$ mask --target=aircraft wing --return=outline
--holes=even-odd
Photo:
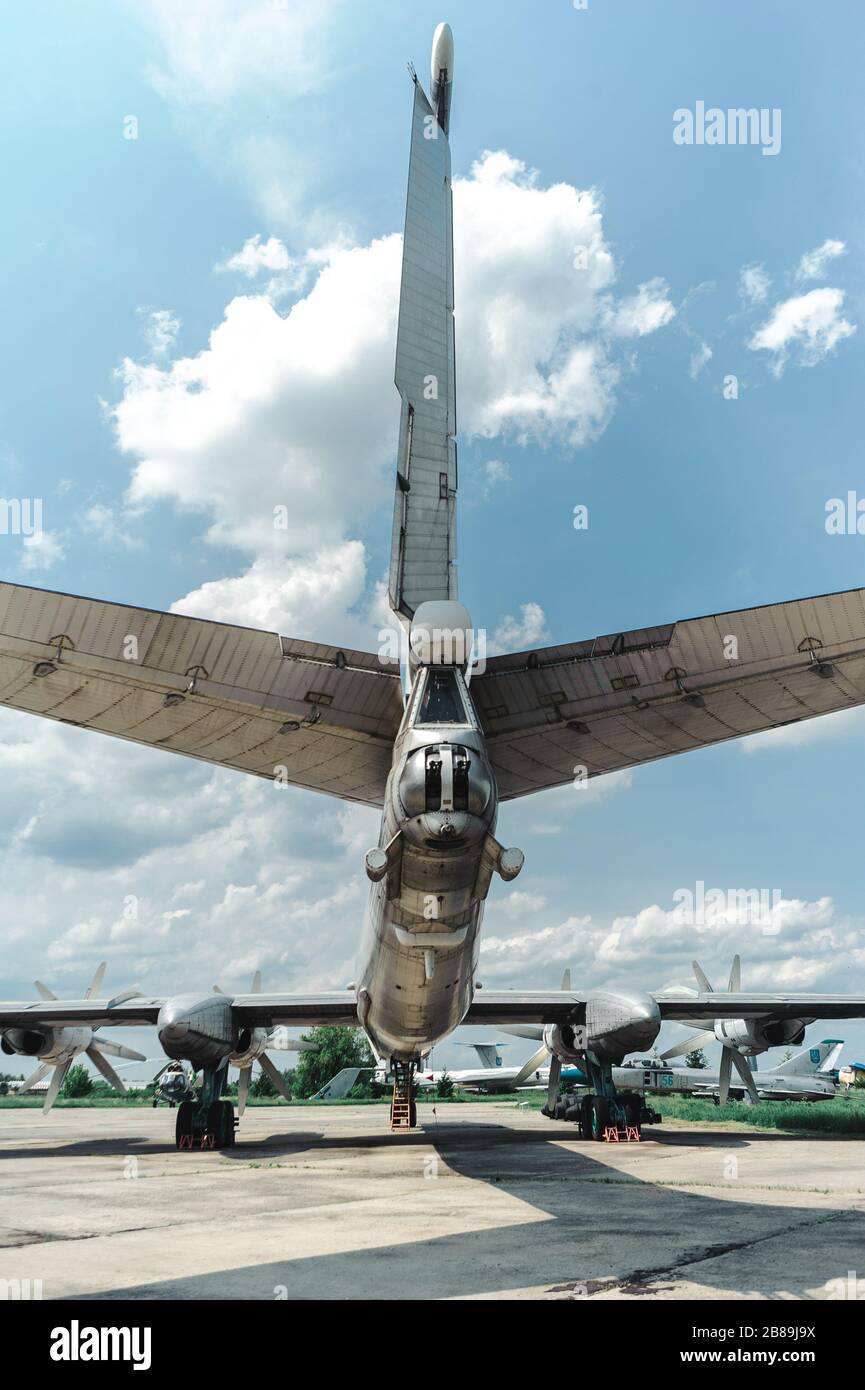
[[[657,1002],[662,1022],[702,1023],[719,1018],[753,1018],[770,1016],[774,1019],[798,1018],[817,1019],[865,1017],[865,996],[821,994],[711,993],[661,991],[650,994]],[[484,988],[476,993],[463,1024],[507,1025],[584,1023],[588,999],[595,993],[615,995],[615,990],[577,992],[573,991],[530,991],[510,990],[495,992]]]
[[[86,1026],[94,1029],[109,1026],[136,1027],[156,1024],[160,1010],[168,1001],[168,996],[154,997],[134,996],[130,998],[35,1001],[0,1002],[0,1029],[36,1027],[67,1027]],[[351,991],[336,991],[319,994],[252,994],[231,996],[231,1005],[240,1025],[271,1027],[285,1024],[300,1028],[327,1025],[358,1026],[356,995]]]
[[[865,588],[816,597],[732,612],[601,637],[590,641],[489,658],[483,673],[472,677],[471,691],[488,743],[488,751],[503,801],[574,781],[582,767],[590,777],[865,703]]]
[[[0,704],[257,775],[375,806],[381,805],[403,707],[398,668],[370,654],[285,638],[268,632],[5,583],[0,584]]]

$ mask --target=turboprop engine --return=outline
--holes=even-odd
[[[757,1055],[775,1046],[801,1043],[810,1019],[781,1019],[765,1016],[751,1019],[715,1018],[712,1029],[692,1034],[660,1055],[663,1060],[670,1060],[715,1041],[723,1044],[719,1072],[719,1098],[721,1105],[727,1102],[733,1067],[737,1071],[751,1102],[756,1103],[759,1098],[750,1065],[744,1058]],[[737,993],[741,987],[741,962],[738,954],[733,957],[727,993]],[[700,964],[694,960],[692,964],[698,985],[705,993],[714,993],[713,988]]]
[[[806,1028],[812,1020],[759,1018],[755,1019],[716,1020],[713,1028],[715,1039],[725,1045],[733,1047],[743,1055],[757,1055],[775,1046],[796,1045],[802,1042]]]
[[[266,1054],[268,1049],[299,1051],[318,1051],[317,1045],[287,1036],[285,1028],[238,1027],[232,1008],[232,998],[215,986],[212,994],[177,996],[167,1001],[160,1010],[157,1022],[159,1040],[167,1056],[177,1061],[188,1061],[197,1069],[204,1066],[219,1068],[230,1063],[239,1069],[238,1092],[238,1111],[241,1116],[244,1112],[254,1063],[258,1062],[279,1094],[290,1101],[290,1095],[281,1074]],[[251,994],[261,993],[261,972],[256,970],[252,983]]]
[[[579,1031],[572,1025],[546,1025],[543,1030],[543,1042],[547,1052],[551,1056],[555,1056],[564,1061],[578,1061],[582,1056],[585,1050],[585,1042],[581,1040],[581,1033],[584,1039],[584,1030]]]
[[[36,1057],[44,1061],[55,1061],[65,1055],[74,1056],[90,1047],[93,1035],[91,1029],[75,1027],[57,1028],[46,1027],[37,1029],[11,1029],[4,1032],[0,1046],[7,1055],[22,1055]]]
[[[146,1060],[143,1054],[103,1038],[88,1027],[40,1027],[6,1029],[0,1037],[0,1048],[7,1055],[23,1055],[37,1058],[40,1064],[19,1089],[18,1095],[26,1094],[53,1072],[43,1107],[43,1113],[47,1114],[57,1097],[75,1058],[84,1053],[102,1075],[119,1094],[126,1095],[126,1087],[107,1060],[107,1055],[138,1061]],[[101,986],[106,967],[104,961],[98,968],[84,996],[85,1000],[97,994]],[[43,1001],[56,1001],[56,995],[39,981],[34,984]],[[111,1003],[122,1002],[134,996],[136,990],[128,990],[114,998]]]
[[[661,1026],[660,1011],[654,998],[640,991],[594,991],[586,1000],[584,1024],[547,1025],[542,1028],[536,1025],[509,1027],[506,1031],[519,1036],[542,1040],[537,1052],[526,1062],[512,1084],[516,1090],[530,1075],[551,1059],[551,1095],[563,1061],[583,1063],[587,1052],[599,1061],[617,1064],[630,1052],[648,1049],[654,1043]],[[570,970],[565,970],[561,986],[564,993],[570,990]]]

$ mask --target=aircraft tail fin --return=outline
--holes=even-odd
[[[344,1068],[320,1089],[312,1098],[316,1100],[332,1100],[344,1098],[355,1084],[362,1072],[371,1069],[367,1068],[355,1067],[353,1068]]]
[[[457,481],[452,207],[449,139],[420,83],[415,79],[414,100],[398,326],[395,377],[401,405],[389,586],[390,609],[410,619],[421,602],[457,599],[456,550],[456,503]]]
[[[774,1074],[785,1075],[804,1075],[824,1073],[834,1069],[844,1044],[841,1040],[827,1039],[812,1047],[804,1049],[785,1061],[770,1069]]]

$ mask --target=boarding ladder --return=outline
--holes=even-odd
[[[412,1064],[393,1062],[393,1087],[390,1120],[392,1130],[403,1130],[413,1128],[412,1115],[413,1103],[413,1069]]]

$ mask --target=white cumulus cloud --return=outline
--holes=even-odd
[[[800,365],[813,366],[833,351],[839,343],[853,334],[857,328],[842,315],[845,294],[840,289],[825,287],[786,299],[775,306],[769,317],[753,334],[748,344],[749,349],[768,351],[771,356],[771,369],[777,377],[782,374],[793,352]]]
[[[822,279],[825,274],[830,261],[844,254],[846,250],[845,242],[831,238],[825,240],[820,246],[804,254],[801,259],[796,271],[796,280],[803,281]]]

